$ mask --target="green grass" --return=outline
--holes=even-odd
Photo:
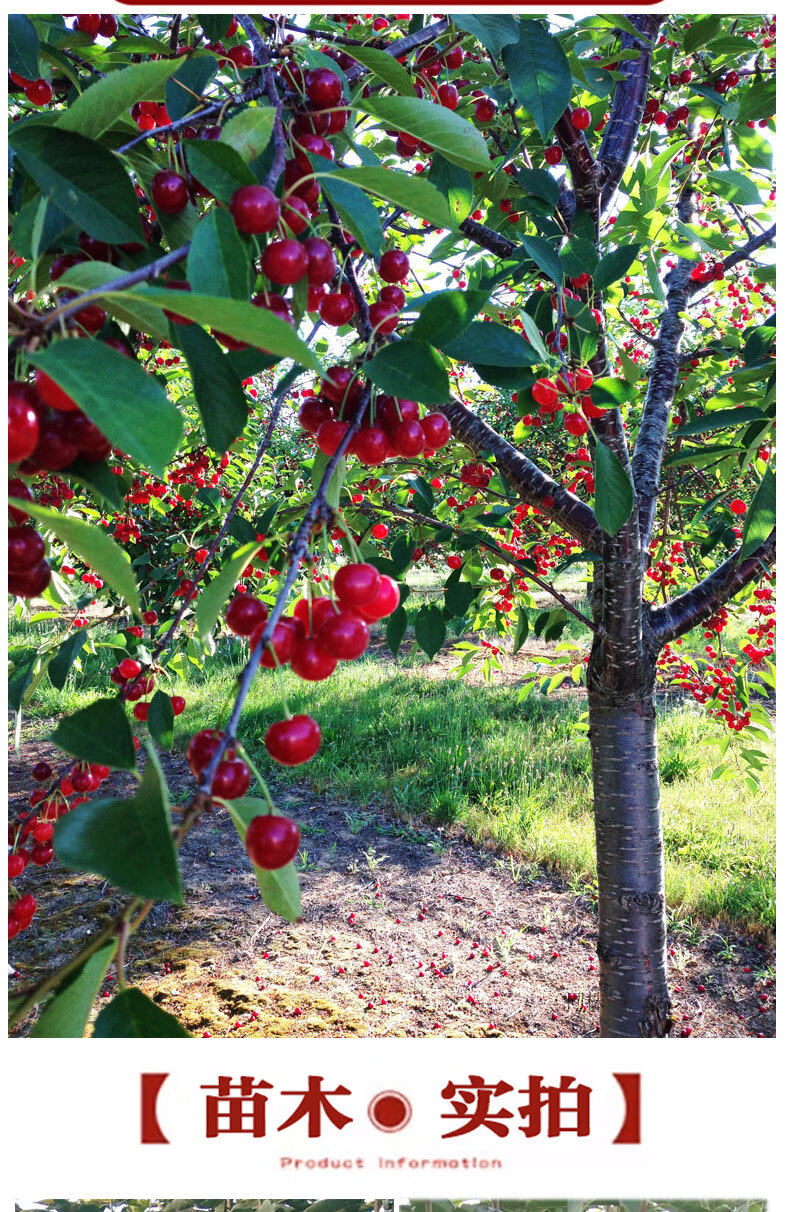
[[[506,850],[527,862],[539,862],[571,878],[580,887],[595,880],[589,749],[574,727],[583,708],[581,699],[529,697],[519,705],[513,685],[489,687],[428,676],[419,667],[391,669],[369,658],[339,668],[331,680],[309,686],[287,673],[281,681],[293,711],[308,711],[320,721],[325,742],[310,764],[293,773],[278,768],[273,781],[303,781],[363,808],[386,803],[437,825],[458,824],[477,842]],[[720,731],[690,702],[662,709],[659,732],[669,902],[678,917],[722,918],[754,927],[774,927],[774,786],[771,766],[759,797],[751,796],[740,779],[729,782],[710,778],[719,753],[703,742]],[[183,748],[190,733],[215,721],[221,703],[231,694],[238,667],[213,660],[203,676],[197,670],[188,684],[177,686],[187,699],[187,712],[178,720],[177,741]],[[272,768],[261,743],[267,727],[283,713],[276,676],[257,678],[242,717],[240,736],[264,772]],[[32,712],[42,718],[70,711],[90,701],[102,679],[74,676],[61,694],[44,684]]]

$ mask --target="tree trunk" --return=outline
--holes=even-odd
[[[667,985],[665,908],[662,829],[660,816],[655,697],[652,685],[644,686],[633,696],[590,688],[589,701],[599,900],[600,1020],[602,1037],[665,1036],[670,1028],[670,1002]]]

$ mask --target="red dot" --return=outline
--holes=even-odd
[[[382,1131],[389,1132],[399,1131],[407,1125],[411,1118],[412,1112],[411,1104],[403,1095],[395,1091],[383,1091],[372,1099],[368,1109],[369,1118],[375,1127]]]

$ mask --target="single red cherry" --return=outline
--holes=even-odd
[[[309,681],[320,681],[325,679],[333,673],[337,664],[337,659],[328,655],[315,637],[306,637],[295,645],[291,657],[291,667],[293,671],[299,678]]]
[[[562,160],[562,148],[557,144],[553,144],[546,148],[544,155],[546,163],[550,165],[556,165]]]
[[[405,253],[396,249],[389,249],[382,254],[379,264],[379,275],[385,281],[391,283],[397,283],[406,279],[409,271],[409,259]]]
[[[400,602],[400,592],[396,582],[384,573],[381,577],[381,583],[374,599],[370,602],[357,608],[358,613],[367,621],[374,621],[390,615],[397,609]]]
[[[52,776],[52,769],[49,763],[45,761],[40,761],[34,765],[31,772],[32,778],[37,781],[44,781],[48,779]]]
[[[147,610],[142,613],[143,624],[154,625],[158,622],[158,613],[154,610]]]
[[[557,388],[551,380],[544,378],[540,378],[532,385],[531,392],[532,396],[536,403],[545,407],[551,407],[557,403]]]
[[[403,457],[416,457],[425,449],[425,437],[419,421],[404,420],[392,429],[392,439],[396,452]]]
[[[437,91],[438,98],[441,105],[446,108],[453,110],[457,109],[459,102],[459,96],[458,89],[451,83],[447,82],[440,85]]]
[[[30,103],[39,107],[47,105],[51,102],[53,95],[53,91],[50,83],[42,78],[39,78],[30,82],[25,88],[25,95]]]
[[[389,284],[381,288],[379,295],[379,301],[390,303],[396,306],[398,310],[402,310],[406,302],[406,295],[403,289],[397,285]]]
[[[297,638],[302,639],[309,634],[314,635],[323,623],[335,611],[331,598],[316,594],[311,597],[302,597],[296,603],[293,616],[303,628],[303,634]]]
[[[320,747],[322,734],[319,725],[312,717],[302,714],[276,723],[270,726],[265,735],[264,743],[268,753],[279,764],[292,767],[302,764],[312,758]]]
[[[237,45],[229,49],[227,53],[228,58],[239,68],[247,68],[253,66],[253,58],[250,48],[244,45]]]
[[[13,906],[12,912],[19,922],[30,922],[35,914],[37,909],[37,899],[31,894],[26,894],[17,899]]]
[[[330,457],[335,454],[343,439],[348,429],[348,422],[333,420],[328,420],[321,424],[316,433],[317,445],[322,452]]]
[[[282,210],[282,216],[287,226],[294,235],[301,235],[306,229],[311,217],[311,211],[304,199],[295,194],[284,197],[281,204]]]
[[[39,596],[49,585],[51,578],[51,569],[48,560],[44,559],[24,572],[15,574],[9,573],[8,580],[8,592],[12,595],[28,599]]]
[[[52,862],[54,858],[54,848],[50,845],[45,844],[43,845],[36,844],[31,849],[30,855],[32,863],[37,866],[45,866]]]
[[[321,285],[331,281],[337,269],[333,249],[327,241],[319,237],[311,236],[304,241],[303,246],[308,258],[308,267],[307,271],[308,281],[311,285]]]
[[[208,765],[222,740],[222,733],[216,729],[202,729],[191,737],[186,753],[187,762],[193,774],[197,777]]]
[[[275,228],[280,216],[280,204],[277,198],[267,187],[260,185],[247,185],[239,188],[231,197],[229,207],[231,215],[238,230],[246,234],[259,234],[268,232]]]
[[[328,618],[322,625],[316,637],[323,650],[331,657],[341,660],[354,660],[363,654],[369,644],[369,630],[367,624],[358,615],[347,612],[342,612]]]
[[[490,123],[494,118],[496,114],[496,105],[490,98],[484,97],[478,100],[475,105],[474,114],[475,119],[482,123]]]
[[[147,719],[149,711],[149,703],[136,702],[133,708],[133,715],[138,721],[143,722]],[[80,789],[75,786],[75,791]]]
[[[369,310],[369,316],[374,335],[383,334],[387,335],[395,331],[399,317],[399,308],[392,303],[380,300],[371,304]]]
[[[348,367],[336,365],[329,368],[321,384],[321,394],[333,404],[340,404],[347,402],[352,405],[358,400],[361,389],[361,384]]]
[[[280,619],[275,626],[268,644],[263,650],[260,659],[260,665],[265,668],[273,668],[286,665],[290,659],[296,637],[296,632],[291,624],[291,620]],[[263,628],[250,635],[250,644],[251,650],[257,647]]]
[[[338,105],[342,97],[342,83],[340,77],[328,68],[320,68],[307,73],[305,80],[305,91],[310,102],[318,109],[328,109]]]
[[[261,263],[262,272],[269,280],[279,285],[290,285],[300,280],[308,271],[308,256],[302,244],[292,239],[284,239],[269,243],[263,253]]]
[[[245,795],[250,786],[251,776],[250,770],[246,763],[237,758],[220,760],[210,788],[212,795],[224,799],[235,799]]]
[[[354,314],[354,304],[352,300],[342,293],[332,293],[324,295],[319,306],[319,314],[325,323],[334,327],[340,327],[348,323]]]
[[[99,34],[104,37],[109,38],[114,37],[117,32],[118,26],[118,22],[115,16],[111,14],[105,14],[100,16],[99,29]]]
[[[118,667],[122,677],[126,680],[130,680],[137,677],[141,673],[142,669],[141,663],[135,659],[127,657],[121,660]]]
[[[26,867],[27,864],[25,859],[20,852],[16,852],[8,854],[8,879],[12,880],[18,877]]]
[[[8,568],[11,573],[24,573],[45,558],[45,543],[41,536],[30,525],[18,527],[11,527],[8,531]]]
[[[187,181],[183,176],[171,170],[161,170],[154,175],[151,186],[151,196],[155,207],[165,213],[177,213],[183,211],[189,202],[189,193]]]
[[[571,122],[575,130],[581,131],[587,129],[591,122],[591,115],[590,110],[584,107],[580,107],[573,110],[571,116]]]
[[[240,594],[231,600],[226,611],[225,619],[228,627],[235,635],[243,637],[249,636],[257,629],[265,624],[268,614],[267,608],[261,600],[250,594]]]
[[[79,14],[76,19],[74,28],[94,39],[99,32],[101,25],[101,15]]]
[[[328,402],[317,397],[309,397],[301,404],[298,415],[298,422],[301,427],[308,432],[315,434],[324,422],[334,419],[334,411]]]
[[[437,450],[447,445],[451,439],[452,433],[450,422],[442,413],[430,413],[421,419],[420,423],[427,447],[431,450]]]
[[[30,386],[21,382],[13,382],[9,384],[8,409],[8,461],[14,463],[18,462],[30,456],[34,451],[39,435],[39,421],[34,405],[39,403],[36,394]]]
[[[176,717],[182,714],[186,706],[186,701],[182,696],[174,695],[170,699],[173,712]]]
[[[77,410],[78,406],[76,402],[61,389],[44,371],[37,369],[34,376],[35,391],[41,399],[53,409],[64,412]]]
[[[364,605],[374,599],[381,585],[381,575],[375,567],[368,563],[361,562],[345,565],[338,569],[333,578],[333,589],[344,607],[355,607]]]
[[[297,853],[300,841],[300,832],[295,822],[288,817],[272,814],[258,816],[252,819],[247,829],[245,840],[247,852],[253,864],[266,870],[275,870],[283,867],[291,861]]]
[[[392,453],[392,448],[389,436],[383,428],[376,426],[365,426],[356,433],[350,445],[349,452],[356,455],[365,466],[377,466],[383,463]]]

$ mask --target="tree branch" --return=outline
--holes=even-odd
[[[661,607],[651,609],[649,616],[649,628],[653,642],[659,648],[682,636],[700,624],[733,598],[738,592],[757,579],[776,561],[776,531],[774,530],[752,556],[742,561],[740,549],[696,586]]]
[[[639,40],[630,33],[621,34],[621,49],[639,48],[642,52],[639,58],[618,62],[618,70],[626,78],[617,82],[614,92],[610,119],[602,140],[598,158],[603,174],[601,209],[605,210],[617,190],[632,151],[642,118],[647,95],[654,45],[663,21],[662,16],[637,14],[628,18],[642,36]]]

